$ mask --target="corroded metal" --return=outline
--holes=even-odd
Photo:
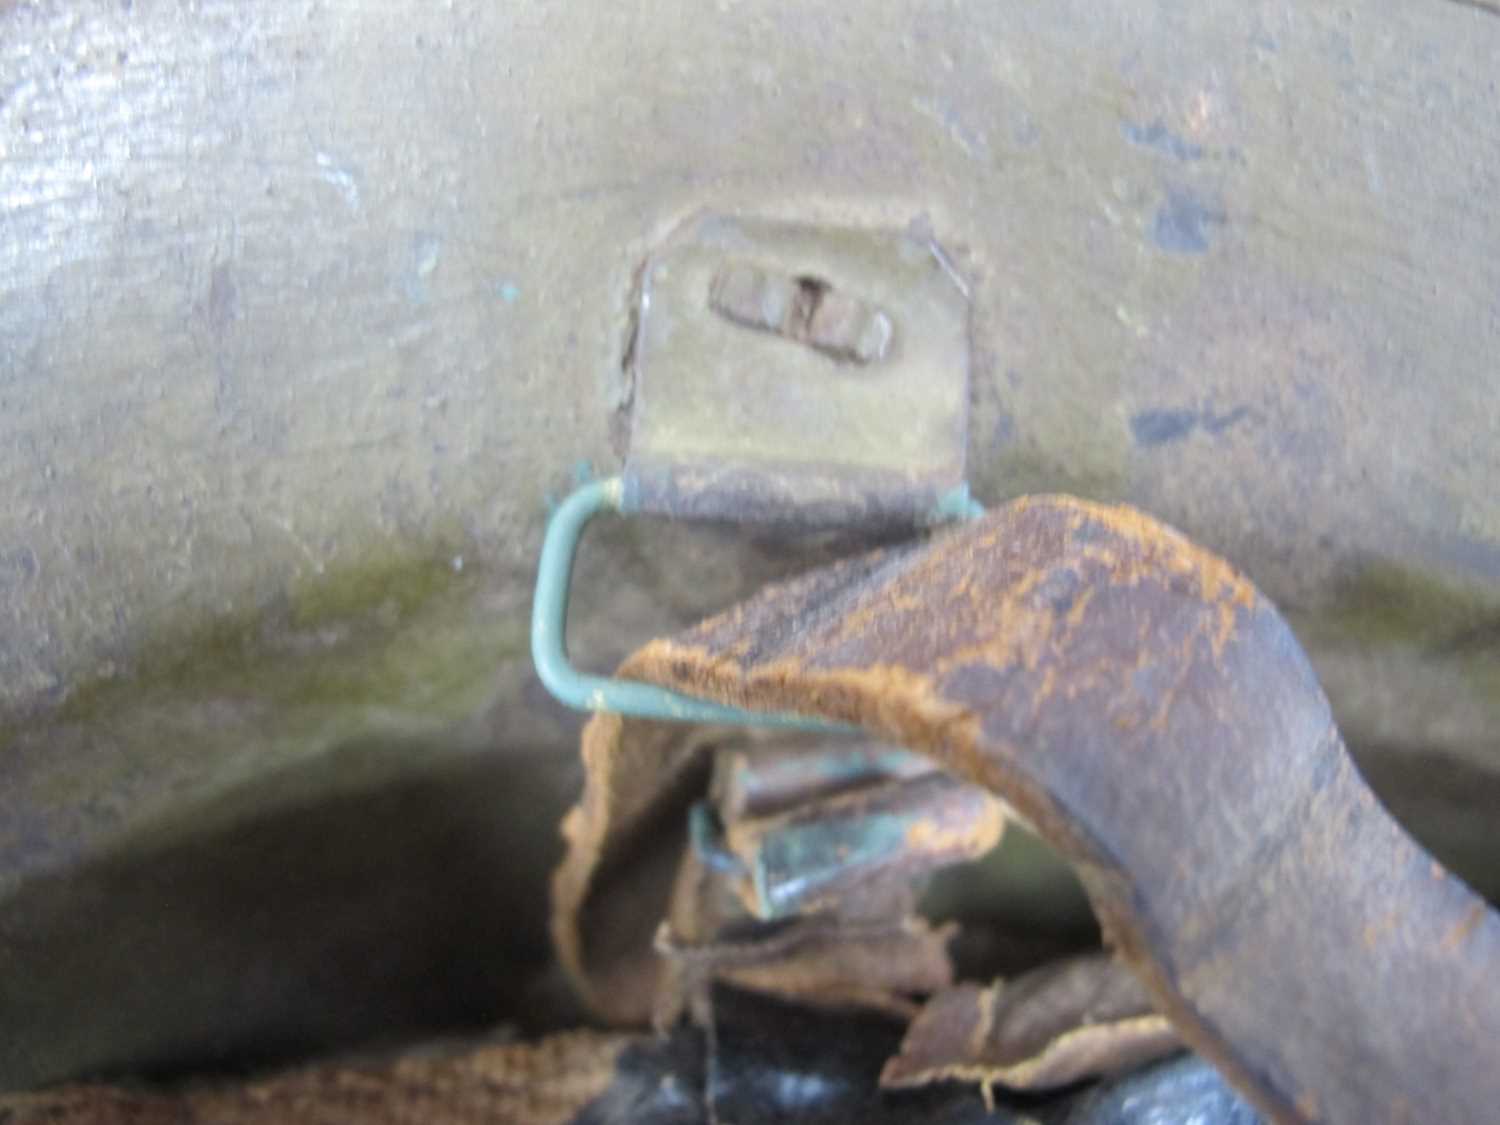
[[[835,288],[821,278],[808,275],[794,276],[769,272],[745,263],[731,262],[714,277],[710,292],[710,307],[735,323],[775,333],[806,344],[836,360],[861,363],[877,362],[887,354],[894,330],[890,317],[882,310]]]
[[[861,229],[704,214],[687,221],[648,258],[642,270],[632,341],[625,366],[631,382],[625,482],[628,506],[677,516],[862,527],[921,523],[951,491],[964,487],[969,395],[969,292],[947,255],[930,235],[914,230]]]
[[[856,900],[867,914],[906,897],[910,884],[940,867],[980,857],[999,842],[1005,820],[999,804],[989,793],[935,770],[919,778],[871,786],[808,803],[778,815],[729,821],[724,830],[728,850],[742,862],[744,875],[737,881],[739,894],[755,917],[771,920]]]
[[[938,771],[928,760],[883,745],[842,740],[817,748],[770,745],[716,749],[709,796],[688,809],[685,845],[654,947],[661,955],[653,1017],[667,1026],[688,1006],[700,1015],[708,986],[725,981],[810,1005],[866,1008],[908,1018],[915,1013],[915,998],[948,988],[953,976],[948,950],[955,926],[932,926],[916,912],[919,896],[934,870],[993,850],[1005,827],[1004,807],[990,793]],[[660,902],[660,890],[627,866],[624,888],[642,915]],[[674,812],[666,807],[656,814],[669,840]],[[651,776],[636,775],[636,788],[650,790]]]
[[[1108,938],[1182,1036],[1276,1121],[1415,1120],[1438,1104],[1446,1121],[1486,1120],[1500,1100],[1494,1045],[1500,1041],[1500,918],[1410,839],[1372,795],[1348,757],[1317,680],[1282,617],[1227,563],[1139,512],[1058,497],[1020,500],[932,543],[847,561],[778,587],[674,640],[655,641],[626,662],[621,672],[750,708],[800,709],[853,723],[919,751],[1000,796],[1077,866]],[[580,816],[600,813],[598,784],[623,763],[671,765],[681,758],[659,727],[597,718],[585,734],[584,755],[599,770]],[[588,981],[606,962],[571,930],[590,911],[597,852],[576,849],[557,879],[563,956]],[[618,815],[595,843],[620,830]]]
[[[814,800],[865,786],[918,777],[936,769],[928,758],[888,745],[860,739],[825,742],[812,754],[806,746],[772,744],[753,748],[724,747],[716,756],[712,790],[725,819],[769,816]]]

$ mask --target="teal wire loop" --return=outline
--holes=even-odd
[[[933,513],[933,522],[946,522],[956,520],[973,520],[985,515],[985,508],[971,494],[966,482],[943,494],[939,499]]]
[[[855,728],[795,714],[751,711],[710,702],[649,684],[582,673],[571,664],[566,651],[566,626],[573,566],[582,532],[592,518],[604,511],[625,511],[625,482],[616,477],[583,485],[559,505],[548,523],[543,543],[533,603],[531,639],[534,664],[541,681],[559,701],[574,709],[593,712],[612,712],[634,717],[708,724],[765,726],[835,732],[851,731]],[[934,514],[936,519],[971,518],[984,512],[963,487],[945,496]]]

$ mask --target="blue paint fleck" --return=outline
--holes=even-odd
[[[1246,406],[1240,406],[1220,415],[1215,415],[1209,412],[1205,411],[1201,419],[1203,427],[1208,433],[1216,435],[1228,429],[1251,414],[1250,408]]]
[[[521,291],[518,285],[508,280],[500,283],[497,287],[497,293],[500,298],[508,304],[514,304],[519,299]]]
[[[1006,446],[1012,443],[1015,439],[1017,428],[1014,417],[1007,411],[1002,410],[992,428],[992,443],[995,448]]]
[[[1204,156],[1204,147],[1173,132],[1162,121],[1158,120],[1144,126],[1130,122],[1123,122],[1121,126],[1122,133],[1127,140],[1134,144],[1161,152],[1180,160],[1198,160]]]
[[[1242,405],[1217,415],[1210,410],[1176,409],[1151,409],[1136,413],[1130,420],[1132,433],[1137,443],[1144,446],[1155,446],[1184,438],[1199,427],[1208,434],[1217,435],[1256,413],[1250,407]]]
[[[1144,446],[1155,446],[1186,437],[1199,423],[1199,414],[1193,410],[1162,410],[1154,409],[1139,412],[1130,419],[1131,430],[1136,442]]]
[[[1166,199],[1156,212],[1151,231],[1152,239],[1160,249],[1173,253],[1202,254],[1209,249],[1209,232],[1212,227],[1223,225],[1228,219],[1223,211],[1206,205],[1185,190],[1169,189]]]
[[[401,279],[401,287],[408,300],[416,304],[426,303],[428,299],[428,281],[438,267],[442,250],[442,241],[438,236],[428,233],[418,233],[412,240],[409,264]]]

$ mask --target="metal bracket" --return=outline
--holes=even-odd
[[[586,485],[569,496],[551,517],[543,545],[532,618],[533,658],[544,685],[568,707],[680,721],[839,730],[844,728],[793,714],[768,715],[712,704],[657,687],[579,673],[567,659],[564,634],[573,561],[584,525],[602,510],[814,528],[910,529],[982,513],[964,481],[969,366],[967,288],[938,244],[921,233],[820,227],[709,214],[695,217],[665,241],[643,266],[627,369],[632,384],[629,449],[622,477]]]
[[[642,268],[626,372],[631,385],[628,449],[623,472],[634,507],[673,517],[816,527],[914,528],[964,485],[969,406],[970,310],[968,288],[936,241],[920,231],[840,228],[708,214],[689,220],[652,254]]]

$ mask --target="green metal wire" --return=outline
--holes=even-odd
[[[852,731],[852,727],[789,713],[756,712],[709,702],[653,685],[581,673],[573,666],[566,653],[566,625],[573,566],[582,532],[590,520],[603,511],[622,512],[626,510],[624,481],[616,477],[583,485],[566,498],[551,516],[544,537],[533,603],[531,635],[533,661],[542,683],[559,701],[572,708],[592,712],[613,712],[636,717],[709,724],[766,726],[834,732]],[[972,518],[984,512],[963,486],[944,496],[933,513],[936,520]]]

